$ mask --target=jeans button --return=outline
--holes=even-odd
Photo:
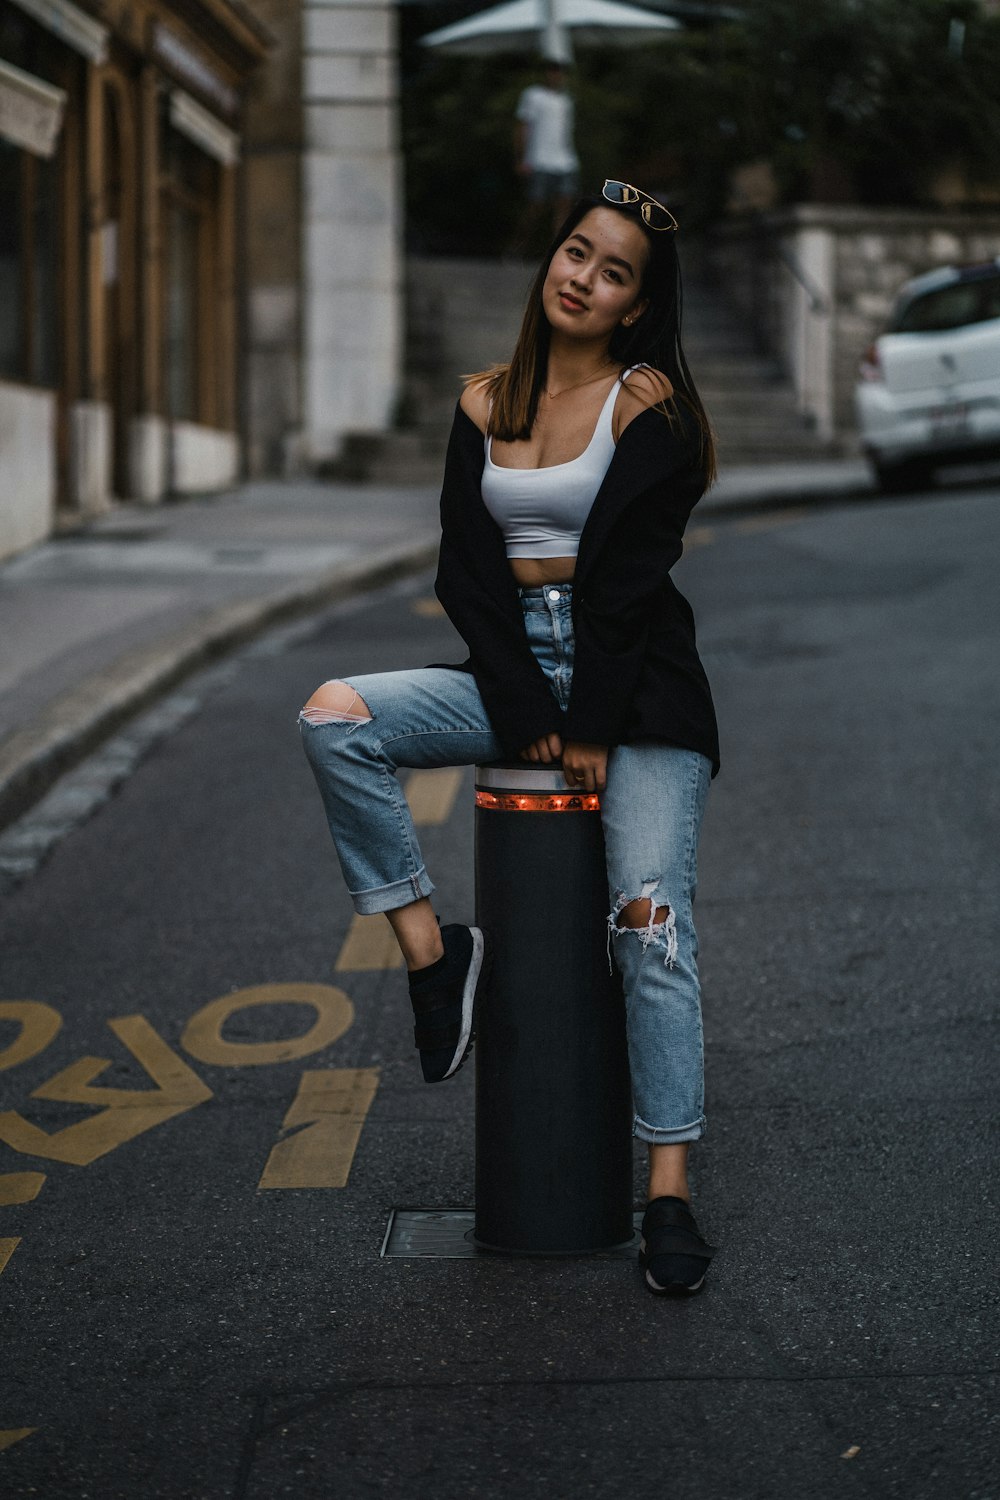
[[[548,593],[549,600],[554,602],[559,600],[562,597],[558,589],[551,589]]]

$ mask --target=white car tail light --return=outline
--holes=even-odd
[[[884,381],[885,375],[881,362],[877,343],[872,343],[864,352],[859,365],[859,376],[861,380],[871,382]]]

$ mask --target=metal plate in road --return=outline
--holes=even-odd
[[[381,1251],[382,1258],[472,1259],[484,1256],[495,1256],[498,1252],[485,1249],[475,1243],[475,1213],[473,1209],[420,1209],[396,1208],[391,1211]],[[634,1259],[638,1248],[638,1233],[642,1219],[642,1211],[637,1211],[634,1216],[635,1237],[627,1244],[594,1253],[598,1255]]]

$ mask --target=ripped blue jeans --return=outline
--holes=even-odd
[[[614,747],[609,754],[606,791],[600,796],[609,889],[609,938],[623,979],[636,1135],[648,1143],[695,1141],[704,1133],[703,1040],[696,935],[692,917],[698,838],[711,772],[710,761],[696,752],[649,740]],[[307,709],[299,718],[304,747],[316,777],[347,886],[358,913],[385,912],[430,894],[435,889],[425,867],[409,809],[396,775],[399,768],[427,768],[482,763],[504,758],[471,674],[443,668],[426,668],[343,678],[367,706],[370,718]],[[562,708],[567,706],[574,662],[570,584],[520,591],[528,640]],[[626,904],[647,897],[650,917],[645,927],[621,928],[617,919]],[[665,920],[653,921],[663,907]]]

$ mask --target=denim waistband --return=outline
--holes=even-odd
[[[551,610],[559,607],[570,608],[573,588],[572,584],[557,584],[553,583],[538,587],[517,589],[523,610]]]

